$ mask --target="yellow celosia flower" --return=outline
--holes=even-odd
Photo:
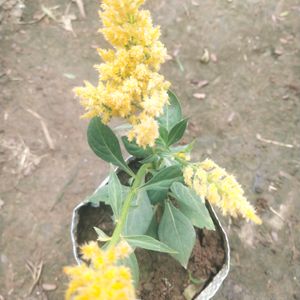
[[[130,142],[133,138],[136,138],[136,143],[145,148],[148,144],[150,147],[154,146],[154,142],[156,138],[158,138],[159,134],[158,129],[158,123],[151,117],[145,114],[140,116],[140,120],[133,128],[129,133],[128,136]]]
[[[96,242],[90,242],[89,244],[85,245],[81,248],[83,258],[90,261],[90,265],[82,264],[78,266],[64,268],[65,272],[71,279],[65,298],[67,300],[71,299],[74,300],[109,300],[132,300],[136,299],[130,271],[127,267],[117,265],[118,260],[126,257],[130,254],[131,250],[130,246],[125,242],[121,242],[117,247],[106,250],[101,250],[98,246]]]
[[[81,103],[87,111],[84,117],[100,116],[104,123],[108,123],[112,117],[120,117],[124,118],[133,125],[133,130],[129,133],[129,137],[134,138],[140,146],[154,145],[154,141],[158,136],[158,127],[156,119],[163,111],[163,107],[168,101],[167,91],[170,85],[158,72],[161,64],[165,62],[167,55],[164,45],[159,41],[160,33],[159,27],[153,27],[150,11],[139,9],[145,0],[103,0],[99,14],[105,28],[100,29],[106,39],[114,48],[109,50],[98,49],[98,53],[104,62],[96,67],[99,73],[99,81],[96,87],[85,81],[85,87],[76,88],[74,93],[82,99]],[[142,135],[141,130],[145,129],[149,130]],[[151,123],[152,129],[148,128]]]
[[[254,207],[248,202],[244,195],[244,191],[233,176],[228,174],[225,169],[221,168],[211,160],[207,159],[200,163],[189,165],[184,169],[184,180],[187,185],[195,190],[198,195],[204,199],[204,198],[221,209],[224,215],[228,214],[234,217],[241,216],[258,224],[261,224],[261,219],[256,215]]]

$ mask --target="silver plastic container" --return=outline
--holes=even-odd
[[[225,256],[224,263],[222,267],[219,271],[212,279],[210,282],[201,292],[194,300],[206,300],[211,299],[217,292],[220,288],[223,282],[227,276],[230,268],[230,249],[227,235],[220,222],[215,212],[212,207],[208,203],[208,208],[211,216],[215,224],[216,228],[221,234],[223,242],[223,247],[225,251]],[[74,208],[72,216],[71,229],[71,235],[73,251],[74,256],[77,263],[79,264],[82,262],[79,256],[78,250],[79,246],[77,240],[77,230],[79,222],[79,213],[80,209],[87,205],[88,205],[88,201],[84,201],[78,205]],[[108,183],[109,178],[107,177],[100,185],[96,190],[95,193],[104,186]],[[120,170],[116,169],[116,173]]]

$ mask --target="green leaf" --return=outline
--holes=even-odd
[[[155,239],[158,239],[158,224],[155,212],[152,218],[151,222],[145,234],[145,235],[150,236]]]
[[[177,252],[169,247],[163,243],[149,236],[143,235],[133,235],[131,236],[124,236],[125,240],[133,247],[137,247],[145,249],[159,252],[176,254]]]
[[[92,206],[97,207],[101,204],[99,203],[102,202],[106,204],[106,205],[110,205],[109,194],[108,189],[108,185],[105,185],[99,189],[92,195],[88,198],[88,202],[92,204]]]
[[[168,130],[165,128],[161,126],[159,128],[159,135],[164,144],[166,144],[168,140]]]
[[[151,163],[159,160],[159,157],[155,154],[152,155],[140,161],[141,164]]]
[[[153,204],[151,205],[156,205],[157,203],[162,201],[166,199],[167,198],[168,190],[156,190],[152,189],[154,190],[149,190],[147,191],[150,201]]]
[[[195,142],[195,140],[190,143],[186,145],[181,145],[173,147],[170,147],[170,151],[173,153],[183,152],[184,153],[190,153],[194,146]]]
[[[119,261],[119,265],[124,265],[130,268],[131,272],[135,287],[137,288],[139,283],[139,268],[138,263],[136,257],[134,253],[131,253],[130,256]]]
[[[183,179],[182,171],[180,166],[171,166],[166,168],[165,168],[160,171],[153,176],[148,182],[141,187],[141,189],[154,190],[152,189],[159,190],[168,190],[172,183],[176,181],[182,181]]]
[[[151,148],[150,147],[146,147],[146,149],[142,149],[144,148],[138,146],[135,141],[129,142],[128,138],[124,136],[123,135],[122,140],[124,145],[128,153],[138,158],[145,158],[153,154],[153,152]]]
[[[124,235],[140,235],[144,234],[147,230],[151,222],[153,215],[153,209],[146,191],[139,191],[136,197],[132,200],[132,205],[129,210],[124,230]]]
[[[182,112],[180,104],[176,96],[173,92],[169,90],[168,92],[170,105],[169,103],[165,105],[163,113],[158,119],[159,124],[163,127],[169,132],[174,125],[181,121],[182,117]]]
[[[122,207],[123,199],[122,186],[117,175],[114,171],[115,170],[111,170],[108,185],[109,201],[112,208],[114,214],[114,218],[117,219],[120,215]]]
[[[159,226],[158,233],[160,241],[161,241],[170,247],[178,252],[177,254],[171,254],[175,259],[179,261],[184,268],[187,268],[188,262],[194,246],[195,244],[196,234],[194,229],[189,219],[169,202],[166,202],[164,212]]]
[[[179,141],[182,137],[186,129],[187,125],[187,119],[184,119],[176,124],[171,130],[168,136],[167,146],[169,146]]]
[[[88,142],[91,148],[97,156],[108,162],[112,163],[117,166],[133,176],[133,172],[129,168],[123,158],[120,147],[119,142],[116,136],[112,130],[107,126],[102,123],[100,117],[95,117],[90,121],[87,132]]]
[[[101,202],[106,204],[112,206],[111,201],[111,199],[109,195],[109,191],[108,184],[96,191],[93,195],[88,198],[88,202],[89,202],[93,205],[91,206],[97,207],[99,206]],[[129,191],[130,188],[122,185],[121,187],[122,191],[122,204],[124,200]]]
[[[171,190],[179,205],[179,209],[193,224],[195,226],[199,228],[205,228],[209,229],[214,230],[215,228],[214,224],[206,207],[203,201],[193,190],[178,182],[172,183]]]
[[[106,242],[110,240],[111,238],[107,235],[106,234],[106,233],[99,228],[95,227],[94,228],[94,229],[96,232],[98,236],[98,239],[97,240],[104,242]]]

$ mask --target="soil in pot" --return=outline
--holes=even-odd
[[[197,239],[188,266],[188,271],[186,270],[169,255],[156,252],[137,249],[136,253],[140,268],[140,282],[139,297],[143,300],[181,300],[185,299],[183,295],[184,291],[190,284],[194,284],[199,291],[205,288],[214,276],[223,266],[225,257],[224,244],[223,239],[219,231],[197,230]],[[108,234],[112,234],[114,226],[111,217],[111,210],[109,206],[103,205],[97,208],[87,204],[79,209],[79,220],[77,234],[77,239],[79,246],[91,240],[97,240],[97,235],[93,227],[95,226],[100,228]]]
[[[188,264],[188,269],[186,270],[169,255],[141,249],[136,249],[136,254],[140,269],[140,287],[137,296],[143,300],[186,300],[183,294],[186,288],[192,284],[200,291],[204,289],[223,266],[225,258],[224,241],[219,229],[215,231],[203,230],[197,230],[197,237],[195,246]],[[91,240],[97,240],[97,235],[93,227],[101,228],[105,232],[111,236],[114,226],[111,218],[112,212],[110,207],[103,204],[98,208],[92,207],[89,203],[79,209],[79,222],[77,228],[77,243],[81,245]],[[127,175],[120,171],[118,175],[123,184],[128,181]]]

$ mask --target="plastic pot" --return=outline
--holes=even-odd
[[[225,256],[224,263],[222,267],[216,275],[215,275],[201,292],[201,293],[193,299],[197,300],[207,300],[212,298],[217,292],[220,288],[223,282],[227,276],[230,268],[230,249],[228,239],[226,233],[221,224],[215,212],[208,202],[207,207],[214,222],[217,231],[221,234],[223,243],[223,248],[225,252]],[[83,201],[78,205],[74,208],[72,216],[71,229],[71,235],[73,251],[74,256],[77,263],[79,264],[82,262],[79,255],[78,251],[79,247],[78,240],[78,232],[81,228],[78,228],[80,215],[82,218],[81,210],[90,205],[87,201]],[[108,183],[109,178],[107,177],[99,186],[96,190],[95,193],[101,188]],[[119,172],[119,169],[116,169],[116,172]]]

